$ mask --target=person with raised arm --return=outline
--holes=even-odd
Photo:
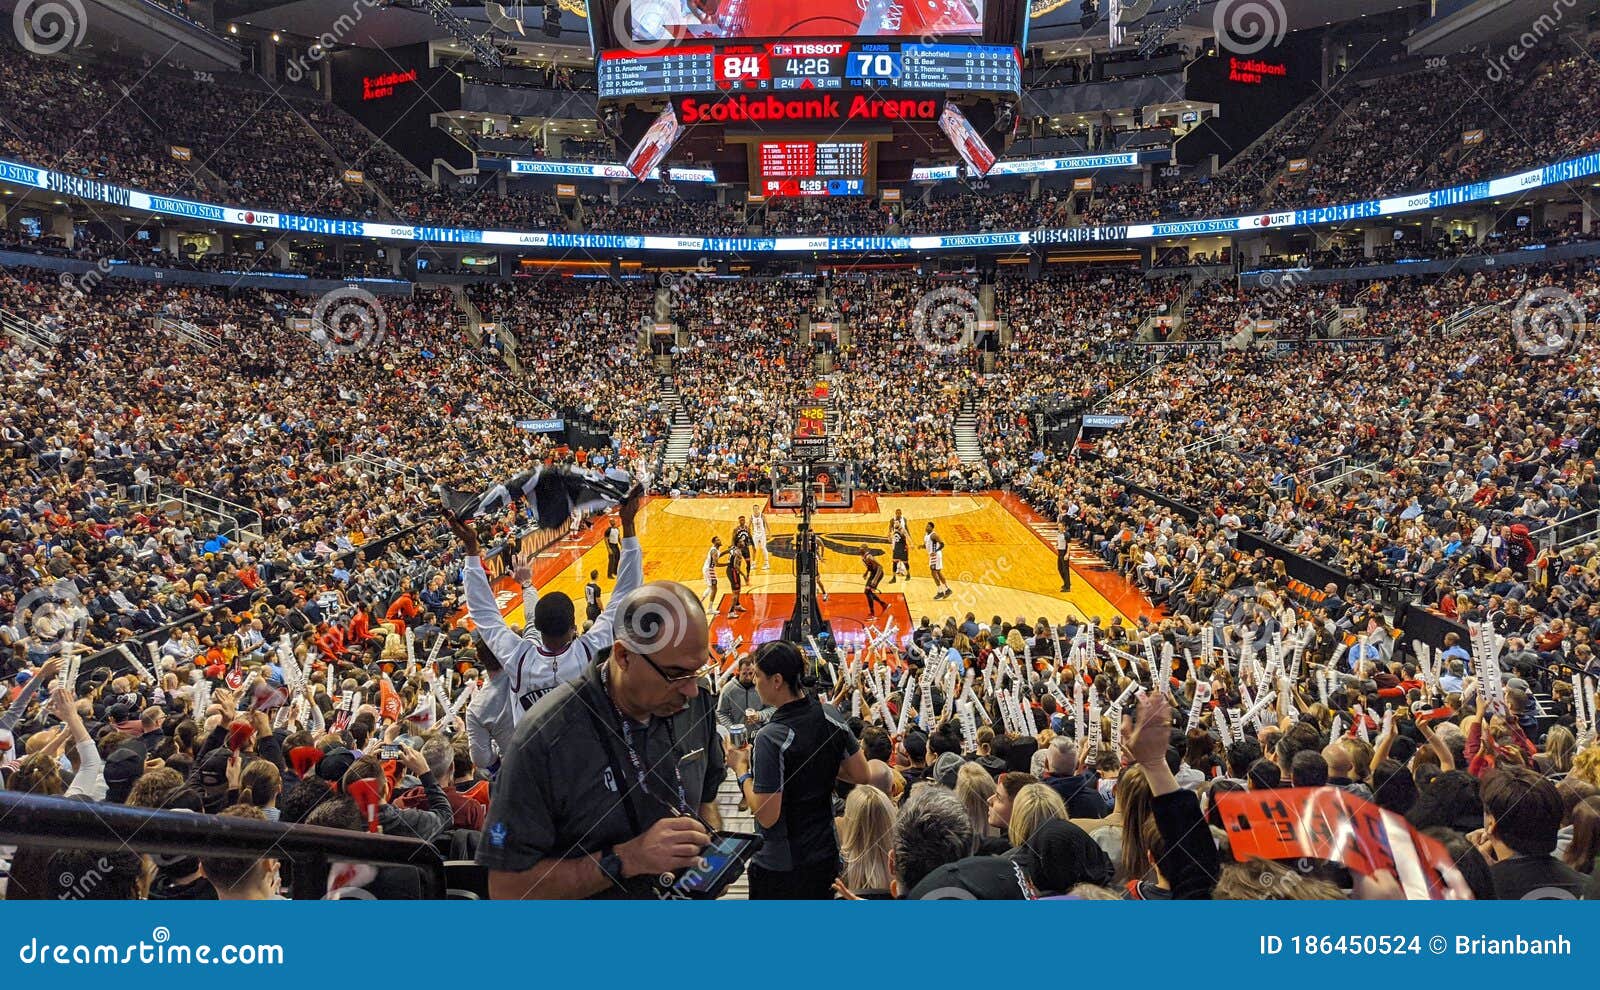
[[[559,685],[578,678],[612,646],[614,617],[619,603],[642,583],[642,553],[636,535],[635,520],[642,501],[642,488],[634,488],[621,506],[622,556],[618,580],[609,603],[586,633],[578,633],[573,600],[561,591],[541,596],[531,591],[531,567],[520,561],[516,576],[524,588],[525,633],[518,635],[504,620],[483,564],[478,537],[469,524],[447,511],[444,518],[463,545],[466,557],[462,571],[469,615],[478,633],[503,666],[513,723],[519,722],[538,700]]]

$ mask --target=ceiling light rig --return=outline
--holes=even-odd
[[[416,0],[417,6],[429,14],[438,26],[448,32],[454,39],[468,47],[480,63],[491,68],[501,68],[502,56],[492,43],[491,34],[478,34],[471,23],[454,13],[446,0]]]

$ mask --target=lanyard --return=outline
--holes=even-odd
[[[608,702],[621,727],[624,746],[630,762],[636,775],[638,785],[641,792],[648,794],[652,793],[647,782],[647,773],[644,763],[633,744],[632,735],[633,722],[622,713],[611,698],[607,687],[606,694]],[[693,816],[688,804],[679,764],[673,761],[672,766],[675,780],[677,795],[677,805],[669,805],[677,815]],[[677,752],[674,745],[673,756]]]

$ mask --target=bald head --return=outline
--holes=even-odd
[[[869,765],[869,772],[868,785],[877,788],[889,797],[893,798],[893,777],[892,770],[887,762],[880,760],[870,760]]]
[[[620,604],[617,612],[616,639],[632,652],[653,656],[662,651],[671,651],[685,647],[698,648],[703,657],[708,642],[706,614],[698,596],[683,584],[672,581],[654,581],[643,585],[628,594]]]
[[[709,637],[705,613],[696,595],[684,586],[668,580],[648,583],[628,594],[618,606],[614,643],[611,653],[614,698],[629,716],[642,721],[644,716],[672,716],[681,711],[703,690],[703,678],[697,676],[709,659]]]
[[[1322,751],[1322,756],[1328,766],[1329,776],[1339,778],[1351,778],[1354,768],[1354,761],[1349,749],[1340,742],[1336,742],[1325,747]]]

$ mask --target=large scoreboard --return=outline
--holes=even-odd
[[[650,53],[617,50],[602,52],[598,63],[599,93],[602,99],[718,92],[866,89],[892,89],[1021,94],[1020,57],[1016,47],[994,45],[869,43],[845,41],[786,41],[758,44],[681,46]]]

